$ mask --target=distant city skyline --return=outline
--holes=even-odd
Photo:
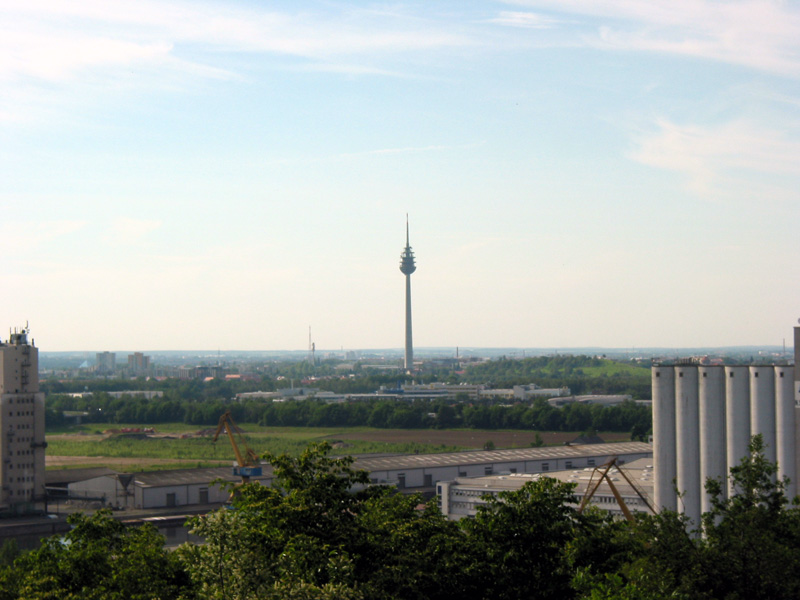
[[[64,3],[51,0],[7,0],[0,8],[0,262],[3,275],[0,314],[7,326],[28,323],[41,350],[305,349],[309,325],[317,348],[397,348],[403,343],[403,283],[397,275],[398,224],[408,212],[412,217],[416,250],[425,264],[414,276],[414,347],[707,347],[790,344],[800,309],[800,5],[760,0],[653,2],[524,0],[385,4],[159,0]]]

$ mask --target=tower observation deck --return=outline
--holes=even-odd
[[[416,268],[414,255],[409,240],[409,230],[408,217],[407,215],[406,232],[406,245],[404,250],[401,255],[400,270],[405,275],[406,281],[405,324],[405,347],[404,368],[407,370],[413,370],[413,353],[412,330],[411,293],[411,274],[415,272]]]

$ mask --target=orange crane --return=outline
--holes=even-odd
[[[631,480],[618,463],[618,457],[614,457],[602,465],[594,469],[585,495],[578,509],[578,513],[582,513],[586,506],[590,501],[604,479],[605,479],[626,519],[633,524],[634,518],[621,495],[609,475],[610,470],[616,466],[617,470],[637,494],[645,505],[649,508],[651,512],[656,513],[646,496],[632,480]],[[592,485],[592,480],[598,471],[600,475],[594,485]]]
[[[241,434],[241,430],[236,425],[231,415],[230,411],[226,411],[220,418],[213,442],[216,443],[223,429],[226,431],[234,452],[236,459],[236,463],[233,467],[233,474],[241,476],[243,484],[249,482],[250,477],[262,476],[262,470],[258,455],[249,447]],[[241,452],[240,446],[244,448],[244,453]],[[237,443],[236,435],[240,441]]]

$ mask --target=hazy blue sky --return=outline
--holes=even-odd
[[[800,6],[795,2],[670,0],[573,0],[357,2],[3,0],[0,11],[0,321],[11,327],[29,321],[38,346],[44,350],[187,349],[303,349],[311,326],[318,349],[402,347],[404,282],[398,267],[408,212],[418,268],[412,278],[415,346],[631,347],[789,343],[800,309]]]

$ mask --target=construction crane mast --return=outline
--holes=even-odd
[[[248,483],[251,477],[257,477],[262,475],[262,470],[258,455],[249,447],[241,434],[241,430],[236,425],[231,415],[230,411],[226,411],[220,418],[213,442],[216,443],[222,431],[225,430],[233,449],[236,458],[236,462],[233,467],[233,474],[241,477],[243,483]]]

